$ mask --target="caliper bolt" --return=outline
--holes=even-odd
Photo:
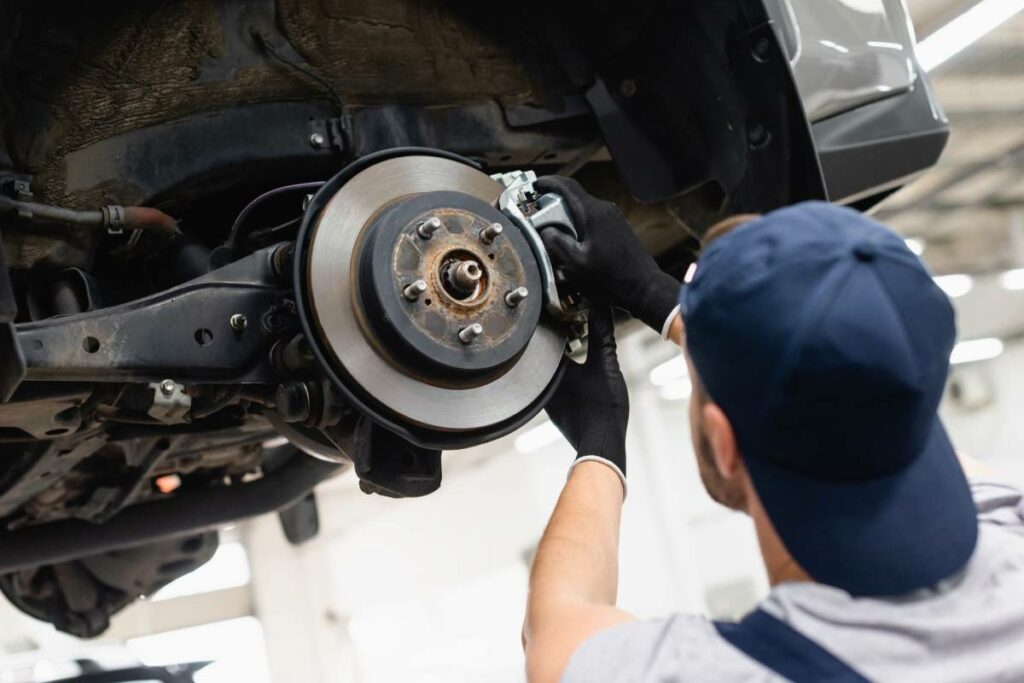
[[[419,279],[405,287],[402,292],[404,298],[411,302],[417,301],[427,290],[428,286],[426,281],[422,279]]]
[[[508,292],[505,297],[506,304],[510,307],[516,307],[517,305],[528,297],[529,293],[528,289],[521,286]]]
[[[231,316],[229,320],[230,327],[237,332],[243,332],[247,326],[247,318],[244,314],[236,313]]]
[[[458,335],[461,342],[468,345],[483,334],[483,326],[477,322],[461,329]]]
[[[438,231],[442,226],[441,220],[435,216],[423,221],[416,229],[417,234],[423,239],[430,239],[434,233]]]
[[[480,239],[485,244],[491,244],[496,238],[502,234],[503,230],[503,226],[499,223],[493,223],[480,232]]]
[[[176,383],[170,379],[166,379],[160,382],[160,388],[161,392],[166,396],[171,396],[174,392],[176,387]]]

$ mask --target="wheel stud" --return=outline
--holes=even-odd
[[[417,227],[416,231],[419,237],[423,239],[430,239],[434,233],[438,231],[442,226],[441,220],[435,216],[424,221]]]
[[[461,329],[458,335],[461,342],[468,345],[483,334],[483,326],[477,322]]]
[[[411,302],[417,301],[427,290],[428,286],[426,280],[420,279],[405,287],[402,292],[404,298]]]
[[[508,292],[505,297],[506,304],[510,307],[515,307],[529,296],[528,288],[520,286]]]
[[[503,230],[503,226],[499,223],[493,223],[480,232],[480,239],[485,244],[491,244],[496,238],[502,234]]]

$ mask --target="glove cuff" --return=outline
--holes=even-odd
[[[676,317],[681,314],[681,305],[677,304],[665,319],[660,330],[661,336],[664,341],[668,341],[672,324]]]
[[[614,462],[602,457],[594,455],[585,455],[577,458],[570,467],[567,473],[567,479],[572,473],[575,467],[582,462],[591,461],[598,462],[607,466],[612,469],[615,474],[619,477],[623,492],[623,501],[627,497],[628,489],[626,478],[624,472]]]
[[[674,277],[659,270],[652,274],[642,290],[642,294],[637,303],[636,310],[631,311],[633,315],[659,334],[663,332],[668,321],[678,306],[678,299],[680,284]]]

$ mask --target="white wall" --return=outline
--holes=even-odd
[[[1024,486],[1024,343],[1018,342],[1007,346],[1003,355],[991,361],[954,368],[950,381],[961,387],[965,398],[956,401],[948,390],[940,411],[947,429],[957,449],[988,464],[1001,476],[1020,486]]]

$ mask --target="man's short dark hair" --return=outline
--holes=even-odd
[[[762,217],[762,214],[750,213],[738,214],[726,218],[714,224],[706,231],[701,240],[701,248],[707,248],[710,243],[737,228],[751,221]]]

